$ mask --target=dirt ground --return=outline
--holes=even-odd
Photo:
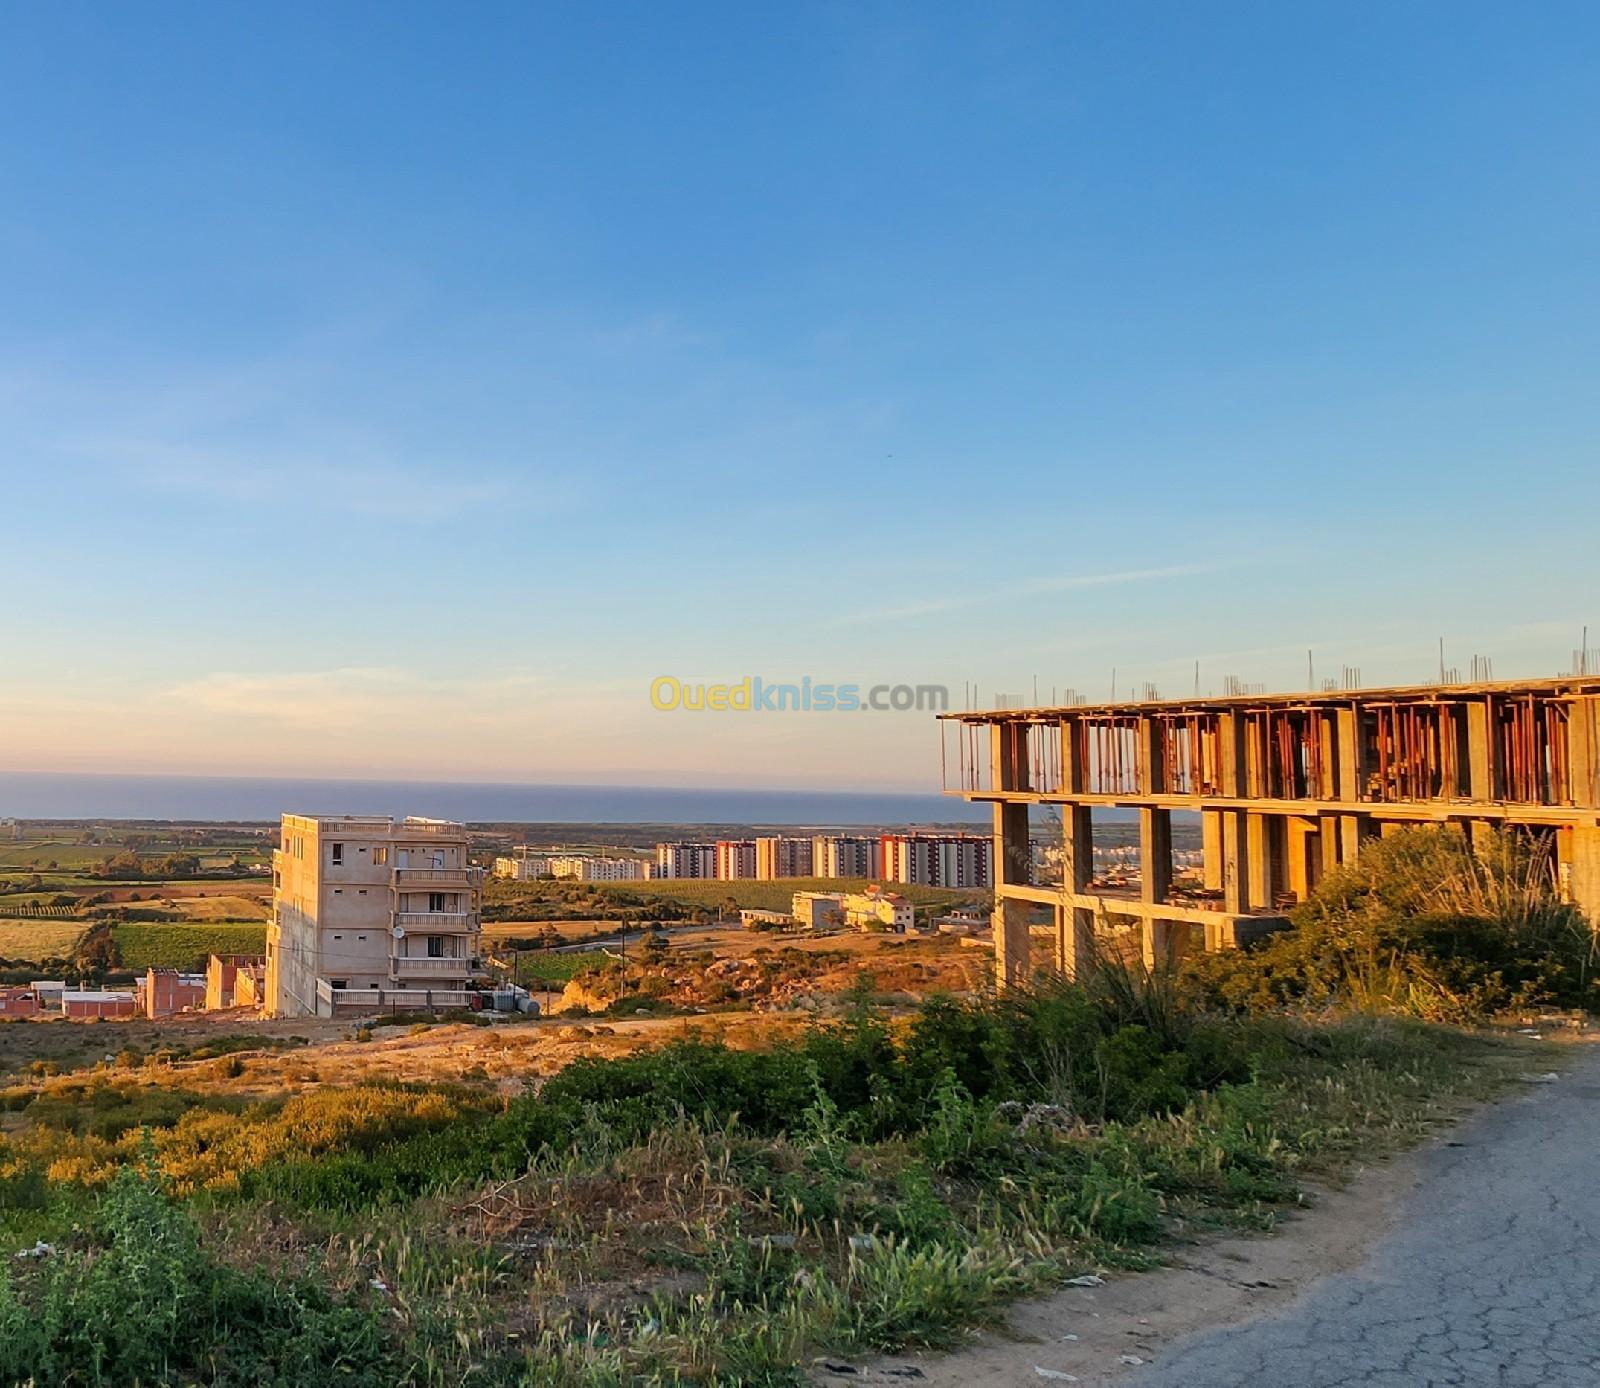
[[[378,1078],[425,1082],[478,1081],[512,1092],[584,1055],[616,1055],[683,1036],[719,1037],[736,1046],[759,1046],[802,1029],[816,1012],[709,1010],[702,1015],[625,1019],[495,1016],[483,1025],[456,1023],[387,1025],[382,1019],[263,1019],[248,1009],[234,1009],[151,1021],[141,1018],[88,1021],[53,1018],[0,1022],[0,1083],[26,1078],[32,1061],[52,1062],[65,1071],[91,1066],[127,1048],[146,1055],[164,1048],[198,1049],[225,1037],[260,1037],[264,1043],[294,1041],[288,1049],[243,1050],[244,1076],[216,1076],[210,1060],[179,1060],[169,1067],[117,1071],[118,1080],[265,1094],[326,1084],[342,1085]],[[982,951],[963,950],[950,939],[860,935],[780,936],[730,929],[685,932],[672,940],[668,958],[696,955],[743,961],[789,949],[821,957],[806,987],[822,1000],[843,995],[866,972],[890,1000],[968,986],[982,973]]]

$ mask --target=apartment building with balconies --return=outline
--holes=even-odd
[[[478,975],[482,870],[468,864],[468,836],[462,823],[418,818],[284,815],[280,844],[273,857],[273,913],[268,927],[265,1008],[273,1016],[344,1015],[391,1008],[468,1006]]]

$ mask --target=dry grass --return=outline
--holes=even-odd
[[[175,911],[186,920],[205,922],[266,921],[270,913],[265,898],[235,894],[219,895],[197,895],[191,896],[177,896],[160,899],[149,904]]]
[[[18,919],[0,918],[0,958],[33,961],[69,955],[85,928],[82,921],[52,919]]]

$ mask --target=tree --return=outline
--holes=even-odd
[[[72,962],[82,972],[101,974],[120,967],[122,963],[121,953],[109,922],[92,927],[81,939],[74,953]]]
[[[640,941],[639,954],[641,961],[647,964],[656,964],[664,960],[669,949],[667,938],[658,930],[652,930]]]
[[[96,875],[105,878],[138,878],[144,876],[144,864],[137,854],[130,849],[109,856],[102,860],[96,869]]]

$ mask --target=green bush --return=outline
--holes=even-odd
[[[18,1275],[0,1266],[0,1385],[88,1385],[93,1388],[202,1382],[222,1388],[269,1384],[314,1388],[384,1388],[398,1379],[394,1358],[379,1309],[336,1298],[312,1279],[280,1280],[219,1264],[202,1252],[193,1218],[169,1202],[152,1179],[129,1167],[120,1172],[98,1209],[92,1250],[58,1252],[41,1267]]]
[[[1242,950],[1198,957],[1186,969],[1202,1004],[1263,1013],[1289,1006],[1350,1007],[1456,1022],[1479,1020],[1504,1010],[1551,1002],[1580,1005],[1593,1000],[1596,936],[1577,908],[1560,900],[1547,845],[1514,830],[1496,831],[1474,851],[1464,835],[1444,829],[1418,828],[1365,844],[1356,861],[1329,874],[1291,915],[1292,928]]]

